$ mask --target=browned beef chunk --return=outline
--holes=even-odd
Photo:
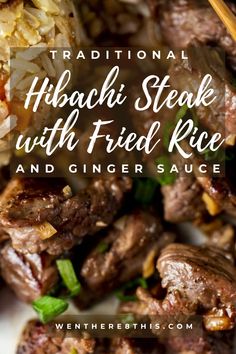
[[[39,224],[47,220],[47,221],[54,220],[57,216],[61,209],[61,205],[67,200],[63,192],[63,187],[65,187],[65,183],[60,180],[43,179],[15,178],[9,182],[0,199],[1,207],[1,211],[4,224],[4,217],[6,217],[5,224],[15,226],[26,226],[34,224]]]
[[[162,248],[173,240],[173,234],[163,233],[163,228],[160,219],[154,214],[144,211],[138,210],[124,217],[116,222],[108,232],[107,236],[102,241],[105,246],[105,251],[101,252],[98,246],[91,252],[85,261],[81,269],[81,275],[87,292],[95,296],[99,297],[118,287],[121,284],[139,276],[144,271],[144,263],[148,256],[153,254],[153,264],[157,256]],[[77,301],[78,305],[81,305],[82,299],[80,296]],[[90,298],[85,296],[86,299]]]
[[[0,206],[1,224],[4,229],[11,237],[14,248],[21,252],[28,252],[37,253],[46,250],[50,253],[55,254],[59,254],[68,249],[80,241],[80,238],[88,234],[93,234],[111,223],[114,217],[121,206],[125,194],[131,187],[131,180],[128,178],[123,178],[109,177],[111,178],[93,180],[89,186],[79,192],[74,196],[67,195],[64,191],[63,185],[59,182],[55,181],[49,182],[44,180],[22,179],[16,179],[10,182],[2,196],[0,202]],[[45,239],[42,235],[42,231],[41,227],[45,222],[50,223],[57,232],[53,237]]]
[[[27,302],[31,302],[37,298],[45,294],[50,290],[51,290],[58,280],[58,275],[56,266],[54,264],[52,257],[46,254],[21,254],[14,250],[10,244],[6,244],[0,252],[0,270],[3,278],[9,286],[16,294],[20,299]]]
[[[233,264],[235,260],[236,252],[235,246],[236,236],[235,227],[232,225],[228,223],[223,222],[220,218],[218,218],[212,221],[212,222],[199,225],[201,229],[208,237],[207,244],[211,246],[217,247],[225,251],[227,255],[228,258],[232,260]]]
[[[226,52],[233,68],[236,69],[236,44],[224,25],[209,4],[207,0],[153,0],[154,3],[159,3],[157,9],[158,23],[160,23],[162,33],[167,43],[173,48],[185,48],[195,40],[196,40],[204,44],[213,44],[222,47]],[[236,8],[232,1],[228,3],[233,11],[236,13]]]
[[[187,334],[180,336],[171,336],[167,338],[166,345],[168,349],[168,353],[175,354],[189,353],[194,354],[233,354],[234,352],[233,336],[233,332],[224,332],[222,333],[217,333],[213,335],[210,335],[205,332],[202,333],[202,335]]]
[[[16,354],[71,354],[73,349],[79,354],[94,353],[94,348],[95,342],[85,334],[84,337],[70,338],[57,337],[54,335],[50,335],[48,331],[47,332],[47,327],[36,320],[33,320],[28,322],[23,332],[17,349]]]
[[[215,202],[219,210],[224,211],[233,216],[236,216],[236,191],[235,186],[233,181],[226,177],[221,177],[217,178],[208,176],[209,177],[197,177],[199,182],[205,191]]]
[[[168,289],[169,293],[176,291],[183,291],[182,295],[194,304],[201,305],[204,309],[212,308],[220,303],[223,305],[231,305],[235,299],[236,293],[236,270],[232,264],[221,251],[214,248],[199,247],[179,244],[171,244],[163,250],[158,260],[158,268],[162,281],[163,287]]]
[[[165,350],[163,346],[159,343],[157,339],[144,338],[140,339],[121,338],[117,338],[112,341],[111,346],[111,354],[165,354]]]
[[[236,134],[235,107],[236,95],[236,91],[235,87],[231,85],[231,78],[225,69],[223,60],[217,50],[210,48],[195,46],[197,47],[189,47],[187,52],[188,58],[187,60],[176,59],[172,64],[169,71],[171,85],[176,89],[181,92],[185,91],[192,92],[195,98],[201,83],[205,75],[211,74],[212,80],[210,87],[214,89],[214,94],[217,98],[207,107],[201,105],[196,108],[197,117],[201,125],[211,133],[221,133],[222,137],[227,139],[226,140],[227,145],[231,140],[232,134]]]
[[[181,222],[194,220],[199,218],[205,211],[205,207],[202,201],[201,194],[202,196],[202,189],[200,185],[193,176],[185,176],[181,177],[179,176],[172,185],[163,186],[162,191],[164,198],[164,216],[166,221],[173,222]]]
[[[231,261],[226,258],[224,253],[220,250],[215,248],[200,247],[180,244],[171,244],[162,251],[158,261],[158,268],[162,281],[163,288],[167,289],[167,294],[164,300],[156,300],[145,289],[138,289],[138,295],[140,299],[146,303],[150,310],[151,314],[193,314],[198,313],[199,309],[206,314],[205,325],[209,330],[212,330],[214,320],[208,316],[222,317],[222,325],[221,329],[229,329],[234,325],[236,290],[236,271],[234,266]]]

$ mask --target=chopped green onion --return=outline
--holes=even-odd
[[[62,279],[64,283],[70,292],[71,296],[77,296],[81,289],[81,285],[78,280],[76,275],[74,269],[72,262],[68,259],[65,259],[61,260],[57,260],[56,264]]]
[[[198,123],[198,118],[194,108],[190,109],[190,110],[192,117],[192,119],[194,123],[194,125],[196,128],[199,124],[198,125],[199,121]]]
[[[183,104],[182,108],[181,106],[176,115],[176,123],[185,116],[188,110],[188,107],[186,103],[184,106]]]
[[[148,285],[146,279],[140,277],[130,281],[123,285],[122,289],[128,290],[126,289],[131,289],[139,285],[143,288],[146,289],[148,288]]]
[[[170,173],[171,168],[171,164],[169,159],[168,156],[160,156],[156,161],[156,163],[164,166],[164,171],[163,173],[158,175],[157,178],[158,182],[163,186],[166,185],[170,185],[174,183],[176,178],[176,174],[174,173]]]
[[[142,278],[138,278],[138,280],[137,280],[139,284],[142,288],[147,289],[148,287],[148,285],[146,279]]]
[[[155,190],[156,192],[157,185],[156,181],[150,178],[146,178],[148,179],[139,179],[135,180],[135,188],[134,197],[137,202],[144,204],[149,204],[152,200],[154,196]]]
[[[167,122],[164,127],[163,136],[163,144],[166,149],[168,149],[170,141],[170,139],[171,131],[175,128],[175,124],[172,122]]]
[[[125,314],[127,315],[122,315],[121,322],[124,324],[133,324],[135,321],[135,319],[133,314]]]
[[[142,278],[138,278],[128,282],[121,287],[121,289],[115,292],[116,297],[121,301],[127,302],[128,301],[136,301],[137,299],[136,295],[125,294],[126,291],[134,289],[138,286],[140,286],[145,289],[149,288],[148,287],[148,285],[146,279]]]
[[[101,241],[96,248],[96,250],[97,252],[102,254],[106,252],[109,248],[109,244],[103,241]]]
[[[115,294],[118,299],[123,302],[135,301],[137,300],[137,296],[135,295],[125,295],[123,290],[119,290],[121,291],[116,291]]]
[[[40,319],[43,323],[47,323],[52,320],[59,315],[66,311],[68,307],[68,303],[65,300],[48,296],[44,296],[32,302],[32,305],[34,309],[38,314]]]
[[[204,158],[206,161],[210,161],[214,160],[219,162],[223,162],[227,160],[231,160],[233,157],[233,155],[229,154],[231,153],[223,149],[219,149],[215,151],[209,150],[211,149],[206,149],[204,152],[203,150]]]

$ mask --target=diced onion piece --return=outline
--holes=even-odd
[[[70,186],[68,185],[66,185],[63,189],[62,191],[65,198],[68,199],[72,197],[72,191]]]
[[[143,273],[142,273],[144,278],[149,278],[155,271],[155,264],[156,250],[151,250],[148,254],[143,264]]]
[[[203,200],[210,215],[214,216],[220,213],[221,210],[219,206],[211,196],[209,196],[205,191],[202,196],[202,200]]]
[[[207,331],[217,331],[228,330],[232,328],[232,322],[229,317],[225,316],[215,316],[208,315],[204,316],[204,325]]]
[[[116,227],[117,229],[122,231],[124,228],[127,220],[127,216],[124,216],[120,218],[114,222],[115,229]]]
[[[97,221],[96,224],[97,227],[102,227],[102,228],[107,226],[107,224],[102,221]]]
[[[234,146],[236,142],[236,134],[230,134],[226,139],[225,141],[227,145],[232,146]]]
[[[57,231],[50,223],[46,222],[44,222],[44,223],[37,226],[36,227],[36,228],[40,235],[40,238],[43,240],[47,239],[51,237],[57,233]]]

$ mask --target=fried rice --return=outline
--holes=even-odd
[[[30,87],[35,76],[42,80],[46,77],[55,82],[66,68],[71,68],[72,63],[67,63],[62,60],[52,61],[47,52],[50,47],[78,48],[80,44],[80,36],[81,30],[75,3],[71,0],[0,0],[0,166],[8,163],[11,154],[9,144],[12,139],[13,131],[24,132],[31,130],[39,130],[51,117],[51,110],[46,104],[42,104],[36,113],[24,108],[25,95]]]

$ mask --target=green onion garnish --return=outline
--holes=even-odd
[[[148,287],[148,285],[146,279],[142,278],[138,278],[128,282],[121,287],[121,289],[117,290],[115,293],[116,297],[121,301],[125,302],[130,301],[136,301],[137,299],[136,295],[128,294],[124,294],[128,291],[134,289],[138,286],[140,286],[145,289],[149,288]]]
[[[170,185],[174,183],[176,178],[176,174],[174,173],[170,173],[171,167],[171,163],[168,157],[163,155],[156,160],[156,163],[164,166],[164,171],[163,173],[158,175],[157,178],[158,182],[163,186],[166,185]]]
[[[116,291],[115,294],[118,299],[123,302],[127,302],[132,301],[132,302],[137,300],[137,296],[135,295],[125,295],[123,290],[119,290],[121,291]]]
[[[188,106],[186,104],[181,107],[180,108],[177,113],[176,116],[176,122],[177,122],[185,116],[188,110]]]
[[[49,296],[44,296],[32,302],[32,305],[34,309],[38,314],[40,319],[42,323],[47,323],[51,321],[56,317],[66,311],[68,307],[68,303],[65,300]]]
[[[167,122],[164,127],[163,136],[163,144],[166,149],[168,149],[170,141],[171,132],[174,130],[175,126],[174,122]]]
[[[74,268],[72,262],[68,259],[64,259],[62,260],[58,260],[56,261],[57,267],[65,285],[68,289],[70,291],[70,295],[73,296],[77,296],[81,289],[81,285],[79,282],[75,273]]]
[[[97,252],[102,254],[106,252],[109,248],[109,244],[103,241],[101,241],[96,248],[96,250]]]
[[[150,178],[144,179],[146,178],[142,179],[139,179],[135,180],[135,189],[134,196],[136,201],[143,204],[149,204],[152,200],[154,196],[155,190],[156,192],[157,185],[156,181]]]
[[[213,151],[209,149],[205,149],[203,152],[204,158],[206,161],[212,161],[214,160],[218,162],[223,162],[232,160],[234,157],[234,153],[231,151],[223,149],[219,149],[215,151]]]
[[[135,322],[135,318],[133,314],[125,314],[127,315],[122,315],[121,322],[124,324],[133,324]]]

